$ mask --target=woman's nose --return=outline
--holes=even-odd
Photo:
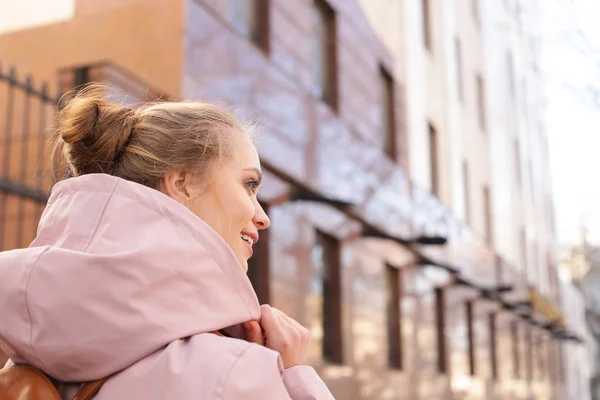
[[[262,230],[267,229],[270,225],[270,220],[260,203],[256,202],[255,214],[253,220],[254,223],[256,227],[260,230]]]

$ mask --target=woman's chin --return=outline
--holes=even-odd
[[[238,261],[241,267],[246,274],[248,271],[248,261],[244,258],[238,258]]]

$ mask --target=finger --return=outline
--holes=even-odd
[[[295,331],[302,332],[306,329],[299,323],[294,319],[288,316],[284,313],[281,311],[277,309],[275,309],[275,311],[280,319],[281,319],[281,324],[287,326]]]
[[[288,316],[284,313],[278,309],[275,309],[275,311],[281,319],[285,321],[291,325],[292,326],[300,328],[302,327],[302,325],[292,318]]]
[[[303,344],[308,343],[308,332],[305,328],[292,318],[287,316],[286,314],[278,310],[275,311],[280,319],[280,323],[285,332],[287,336],[292,342],[297,343],[301,343]]]
[[[279,318],[280,324],[283,328],[287,328],[289,331],[289,329],[296,330],[296,326],[297,324],[293,319],[289,317],[284,313],[277,309],[274,309],[274,311],[278,318]]]
[[[248,321],[243,324],[246,333],[246,337],[247,341],[252,343],[256,343],[260,345],[264,345],[263,334],[262,329],[259,323],[255,321]]]
[[[268,305],[261,305],[261,324],[262,328],[265,332],[265,335],[277,334],[277,333],[281,334],[283,330],[282,329],[280,319],[275,309]]]
[[[303,343],[308,343],[310,334],[308,330],[302,325],[294,319],[288,316],[284,313],[277,309],[275,309],[276,312],[281,319],[281,323],[282,327],[287,327],[292,334],[296,337],[300,338]]]

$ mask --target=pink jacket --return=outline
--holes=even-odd
[[[300,366],[284,369],[278,353],[264,347],[234,338],[219,337],[208,332],[228,327],[240,338],[241,322],[260,319],[259,303],[248,279],[229,247],[211,228],[185,208],[158,191],[108,175],[96,174],[69,179],[56,185],[40,223],[37,237],[28,248],[0,253],[0,347],[16,363],[28,363],[40,368],[58,380],[72,383],[61,390],[64,399],[76,392],[78,382],[97,379],[113,374],[94,400],[143,399],[248,399],[334,399],[312,367]]]

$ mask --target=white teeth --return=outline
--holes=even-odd
[[[243,234],[240,235],[242,239],[246,241],[252,246],[253,244],[253,239],[247,235]]]

